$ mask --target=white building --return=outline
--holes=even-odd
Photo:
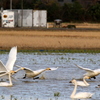
[[[2,27],[47,27],[47,11],[45,10],[5,10],[1,13],[2,17]]]

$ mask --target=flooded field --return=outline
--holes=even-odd
[[[69,83],[73,78],[78,79],[82,79],[82,75],[86,72],[76,67],[74,64],[75,63],[84,67],[92,69],[96,69],[100,68],[100,53],[90,54],[92,53],[23,53],[19,52],[17,56],[17,60],[15,64],[15,65],[19,65],[23,67],[27,67],[33,70],[41,69],[49,67],[59,67],[57,70],[53,71],[47,71],[40,76],[40,77],[44,77],[46,79],[38,79],[34,80],[31,78],[22,79],[24,76],[24,71],[20,71],[13,76],[18,80],[13,80],[13,87],[0,87],[0,100],[100,100],[100,88],[96,87],[100,84],[100,75],[97,76],[96,79],[87,80],[87,82],[91,85],[87,87],[78,87],[77,92],[82,92],[82,91],[94,93],[93,97],[90,99],[71,99],[70,96],[73,90],[74,87],[75,86],[70,83]],[[6,64],[8,53],[4,54],[0,54],[0,61],[1,59],[3,63]],[[18,69],[15,67],[14,65],[14,69]]]

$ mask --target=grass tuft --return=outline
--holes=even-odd
[[[54,96],[58,96],[59,97],[60,96],[60,92],[56,92],[55,94],[54,92]]]

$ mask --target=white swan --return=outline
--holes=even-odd
[[[84,76],[88,76],[88,77],[96,79],[96,77],[94,77],[100,74],[100,69],[98,69],[92,70],[88,68],[84,68],[76,64],[75,64],[77,67],[81,69],[86,71],[87,73],[84,74]]]
[[[77,83],[77,85],[82,86],[89,86],[90,84],[86,82],[85,78],[86,79],[90,79],[90,77],[86,76],[84,76],[83,79],[83,81],[76,81]],[[74,81],[73,84],[75,85]]]
[[[99,85],[97,86],[96,87],[96,88],[100,88],[100,85]]]
[[[25,70],[26,74],[25,73],[25,77],[22,78],[24,78],[29,77],[27,78],[32,78],[36,79],[34,77],[38,76],[38,75],[45,71],[50,70],[57,70],[58,68],[59,67],[55,68],[50,68],[42,69],[34,71],[30,69],[25,67],[21,67],[17,65],[15,66],[21,68],[18,70],[22,69]],[[39,78],[40,77],[38,77],[38,78]]]
[[[71,95],[70,94],[70,98],[80,99],[87,98],[91,98],[93,94],[94,93],[86,92],[80,92],[76,94],[77,84],[77,82],[74,78],[71,82],[75,84],[74,90],[73,91]]]
[[[13,47],[12,47],[10,51],[8,60],[5,66],[2,62],[1,60],[0,63],[0,77],[10,73],[13,74],[16,72],[14,70],[13,72],[13,67],[16,60],[17,50],[17,46]]]
[[[9,87],[13,86],[13,84],[11,78],[11,73],[7,74],[9,75],[9,83],[7,82],[0,82],[0,86],[3,86],[8,87],[9,85]]]

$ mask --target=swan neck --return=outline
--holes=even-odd
[[[9,74],[9,79],[10,85],[12,85],[11,74],[10,72]]]
[[[21,70],[23,69],[20,68],[15,71],[16,73]]]
[[[73,98],[75,95],[77,87],[77,82],[75,82],[74,90],[73,91],[70,97]]]
[[[86,85],[89,85],[86,81],[84,76],[83,81]]]

